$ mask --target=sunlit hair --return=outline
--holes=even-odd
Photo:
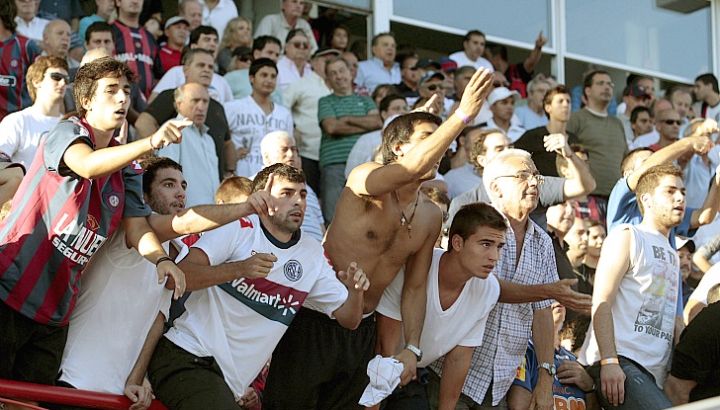
[[[26,76],[27,80],[26,82],[29,95],[32,101],[35,102],[36,98],[36,88],[34,84],[36,82],[41,82],[46,72],[49,68],[62,68],[67,72],[69,69],[66,60],[58,57],[48,56],[41,56],[36,58],[36,59],[28,68]]]
[[[85,117],[87,111],[83,106],[83,102],[90,102],[96,91],[98,81],[104,78],[116,78],[125,77],[130,84],[134,81],[135,76],[127,65],[110,57],[103,57],[85,65],[79,68],[75,78],[73,91],[76,107],[80,117]]]
[[[682,171],[677,166],[670,164],[662,164],[650,168],[639,177],[635,191],[638,205],[641,212],[644,216],[644,208],[641,199],[642,195],[647,194],[651,194],[659,185],[661,179],[667,176],[674,176],[682,179],[683,175]]]
[[[253,182],[247,178],[238,176],[235,176],[224,179],[216,191],[215,196],[215,202],[218,204],[224,204],[245,202],[252,192],[252,186]]]

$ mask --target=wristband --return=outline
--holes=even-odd
[[[468,124],[470,123],[472,119],[459,108],[457,108],[454,113],[456,115],[460,118],[463,123],[467,125]]]
[[[174,263],[174,262],[170,257],[164,256],[160,258],[155,262],[156,267],[157,266],[161,263],[165,261],[169,261]]]
[[[610,358],[602,359],[600,362],[601,366],[606,365],[612,364],[616,364],[619,365],[619,359],[615,357],[614,358]]]

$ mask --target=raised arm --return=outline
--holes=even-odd
[[[422,140],[392,163],[381,166],[377,164],[367,163],[355,168],[349,176],[347,185],[357,195],[365,195],[378,196],[395,190],[404,185],[418,180],[430,171],[441,160],[447,149],[466,125],[465,120],[469,122],[476,116],[492,87],[492,74],[481,68],[473,76],[469,82],[463,94],[459,109],[433,132],[427,132],[422,136]]]
[[[690,224],[691,229],[695,229],[702,225],[710,224],[714,220],[720,206],[720,174],[717,173],[720,171],[720,165],[716,169],[710,188],[701,208],[695,210],[692,214]]]
[[[596,187],[596,182],[591,173],[588,165],[573,152],[567,141],[566,135],[559,133],[544,136],[544,143],[545,149],[549,152],[555,152],[567,160],[568,168],[571,175],[565,182],[563,190],[565,199],[568,200],[575,199],[590,194]]]
[[[161,148],[172,143],[178,143],[181,139],[181,132],[184,127],[190,125],[190,121],[169,120],[163,126],[148,139],[143,139],[127,144],[94,150],[88,145],[79,141],[68,147],[63,156],[64,163],[76,174],[86,179],[93,179],[106,176],[120,170],[138,158],[151,152],[155,149]]]
[[[148,219],[150,225],[156,233],[161,242],[163,242],[183,235],[203,232],[211,230],[243,217],[256,213],[255,209],[252,205],[253,196],[264,190],[252,194],[247,202],[236,204],[210,205],[200,205],[184,210],[177,214],[167,215],[152,214]]]
[[[627,229],[622,229],[611,232],[604,244],[596,271],[592,313],[592,325],[595,332],[601,359],[608,359],[617,358],[613,320],[611,308],[615,300],[621,280],[629,268],[629,249],[631,245],[631,232]],[[600,376],[602,393],[612,405],[617,406],[624,402],[624,382],[626,377],[619,364],[601,365]]]
[[[527,73],[533,73],[535,68],[540,61],[542,54],[542,48],[547,42],[547,38],[543,36],[543,32],[541,30],[535,41],[535,46],[523,63],[523,67]]]

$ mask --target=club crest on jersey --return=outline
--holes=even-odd
[[[115,193],[111,192],[111,193],[106,194],[105,198],[106,202],[109,206],[113,208],[117,208],[120,203],[120,199],[118,195]]]
[[[296,282],[302,278],[303,271],[302,266],[298,261],[294,260],[290,260],[284,264],[283,269],[285,277],[292,282]]]
[[[99,228],[99,224],[97,220],[93,215],[89,214],[87,215],[86,226],[87,228],[93,231],[95,231]]]
[[[11,59],[10,66],[13,68],[17,68],[19,63],[18,62],[17,60],[13,59],[12,61]]]

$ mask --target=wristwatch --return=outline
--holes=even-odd
[[[538,369],[545,369],[550,375],[554,377],[556,374],[556,368],[554,364],[546,363],[548,362],[544,362],[540,364],[539,363]]]
[[[405,347],[405,349],[406,349],[413,353],[416,357],[418,362],[422,360],[422,351],[417,347],[411,344],[407,344]]]

